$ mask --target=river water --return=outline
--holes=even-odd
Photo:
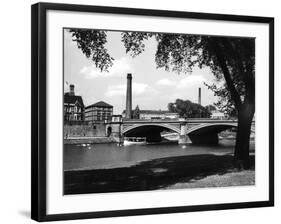
[[[233,154],[235,144],[234,140],[222,139],[224,140],[220,140],[219,145],[214,146],[194,145],[191,144],[187,145],[179,145],[176,143],[154,144],[144,145],[118,146],[115,144],[94,144],[85,146],[81,145],[64,145],[64,170],[80,170],[99,169],[123,167],[128,167],[141,162],[159,158],[181,156],[192,155],[207,154],[220,155]],[[250,151],[254,153],[254,141],[251,141],[250,147]]]

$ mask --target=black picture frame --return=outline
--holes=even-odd
[[[32,162],[31,167],[32,180],[31,185],[31,218],[38,221],[71,220],[78,219],[125,216],[155,214],[215,210],[262,207],[274,206],[274,18],[264,17],[200,13],[177,11],[170,11],[143,9],[95,6],[66,4],[43,3],[32,4],[32,14],[31,21],[32,29],[31,33],[32,37],[31,56],[32,62],[31,87],[32,103],[31,107],[32,145],[32,151],[31,158]],[[46,101],[46,25],[46,14],[48,10],[58,10],[91,13],[104,13],[145,16],[185,18],[224,21],[263,23],[269,25],[269,123],[269,200],[265,201],[203,205],[150,208],[122,210],[91,212],[60,214],[54,214],[50,215],[46,213],[46,149],[47,108]]]

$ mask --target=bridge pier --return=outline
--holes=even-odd
[[[124,138],[122,134],[122,131],[123,127],[122,122],[114,122],[113,124],[113,122],[105,128],[108,128],[106,129],[110,128],[111,132],[109,136],[110,137],[114,139],[117,143],[122,144],[124,142]]]
[[[180,134],[178,142],[178,144],[184,144],[191,143],[191,141],[188,135],[187,134],[187,124],[181,124],[180,127]]]

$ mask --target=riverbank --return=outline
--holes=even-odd
[[[64,139],[64,144],[101,144],[114,143],[118,143],[118,138],[110,137],[88,137],[81,136],[77,137],[69,137]],[[176,137],[172,136],[174,137],[166,137],[161,139],[163,139],[162,142],[166,143],[167,141],[172,142],[177,142],[178,140],[178,136]],[[236,137],[234,136],[219,136],[219,139],[222,140],[235,140]],[[254,140],[254,137],[251,137],[251,140]],[[159,144],[158,142],[157,144]]]
[[[64,139],[64,144],[103,144],[112,143],[116,143],[118,142],[115,138],[111,137],[69,137],[66,139]]]
[[[71,194],[97,193],[150,190],[188,188],[211,187],[219,187],[243,185],[255,185],[255,172],[254,155],[250,156],[251,168],[247,171],[238,171],[233,166],[233,156],[228,154],[224,155],[201,154],[197,155],[180,156],[154,159],[149,161],[145,161],[129,167],[124,167],[104,169],[85,170],[73,171],[64,171],[64,194]]]

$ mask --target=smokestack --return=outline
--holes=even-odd
[[[132,75],[133,74],[129,73],[127,75],[127,85],[126,102],[126,111],[125,118],[130,119],[132,118]]]
[[[198,97],[198,104],[201,105],[201,88],[199,88]]]
[[[70,84],[70,90],[69,95],[70,95],[74,96],[75,94],[74,89],[74,85],[72,84]]]

